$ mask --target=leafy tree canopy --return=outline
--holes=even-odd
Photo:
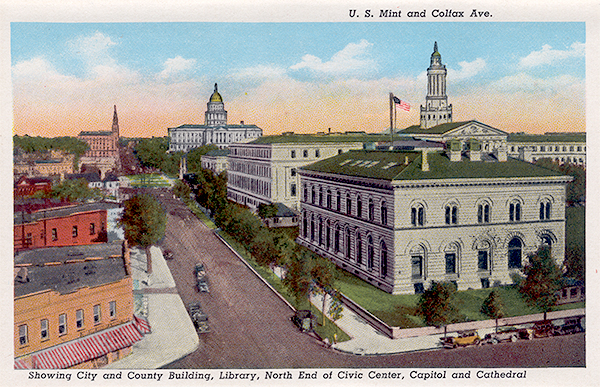
[[[559,268],[552,257],[550,248],[544,246],[535,253],[529,256],[527,265],[522,269],[526,277],[521,283],[519,289],[525,300],[531,306],[536,307],[545,313],[552,310],[556,304],[557,299],[556,292],[560,289],[562,274]]]
[[[133,196],[133,197],[124,202],[124,208],[120,223],[124,227],[125,237],[131,246],[139,246],[145,248],[157,243],[164,236],[166,224],[166,215],[159,202],[150,196],[145,194]]]
[[[418,313],[423,319],[428,326],[441,326],[453,321],[458,313],[457,309],[453,304],[453,297],[456,291],[455,285],[448,282],[437,282],[433,281],[429,289],[425,290],[418,302]]]
[[[536,164],[543,167],[568,175],[573,176],[574,180],[568,184],[567,189],[566,199],[568,202],[575,203],[585,200],[586,194],[586,170],[581,166],[569,163],[560,164],[548,158],[537,159]]]
[[[78,157],[82,155],[89,148],[88,144],[75,137],[66,137],[68,136],[50,138],[35,136],[37,137],[31,137],[27,135],[23,136],[13,135],[13,143],[14,147],[18,147],[25,152],[30,153],[38,152],[41,153],[46,152],[52,149],[61,150],[65,152],[74,154]]]
[[[267,204],[261,203],[258,208],[258,215],[263,219],[267,219],[276,216],[278,210],[276,205],[271,203],[272,204]]]
[[[81,201],[99,199],[103,198],[105,196],[104,192],[97,188],[90,188],[86,179],[75,179],[77,180],[66,179],[59,184],[52,187],[51,191],[46,194],[41,191],[36,192],[33,197],[42,197],[57,198],[66,201]]]
[[[504,305],[498,293],[494,289],[484,301],[480,309],[481,313],[492,319],[496,319],[504,317]]]

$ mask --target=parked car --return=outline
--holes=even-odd
[[[532,330],[533,328],[533,333],[534,337],[548,337],[554,335],[554,326],[550,320],[542,320],[544,321],[539,321],[535,323],[534,324]]]
[[[583,332],[584,329],[581,323],[581,317],[574,317],[570,318],[565,318],[561,325],[560,323],[554,327],[554,335],[563,335],[576,333]]]
[[[196,283],[197,291],[200,292],[209,292],[209,288],[206,268],[204,264],[202,263],[196,263],[194,270],[195,275],[196,279]]]
[[[203,311],[201,307],[200,303],[193,303],[188,305],[188,311],[195,328],[198,333],[206,333],[210,331],[210,328],[208,322],[208,316]]]
[[[315,323],[315,317],[310,310],[297,310],[292,318],[292,322],[303,332],[312,331]]]
[[[174,257],[173,252],[170,250],[167,249],[163,251],[163,255],[164,259],[169,260],[173,259]]]
[[[455,348],[459,346],[463,346],[476,345],[480,344],[481,340],[480,336],[478,334],[477,330],[466,330],[457,332],[458,336],[447,336],[440,339],[442,344],[446,348]]]
[[[496,344],[500,342],[510,341],[514,342],[521,338],[521,329],[514,327],[510,326],[508,327],[503,327],[499,328],[498,332],[487,334],[484,338],[483,342],[485,343]]]

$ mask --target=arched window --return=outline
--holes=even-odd
[[[326,202],[327,208],[332,208],[332,197],[331,190],[327,190],[327,195]]]
[[[315,222],[314,213],[311,217],[311,229],[310,234],[311,232],[310,239],[312,241],[316,240],[315,239]]]
[[[518,201],[514,201],[509,204],[509,220],[512,222],[516,222],[521,221],[521,203]]]
[[[322,206],[323,204],[323,190],[322,186],[319,190],[319,206]]]
[[[382,202],[381,207],[381,222],[383,225],[387,225],[388,221],[387,216],[387,207],[385,202]]]
[[[352,211],[352,203],[351,198],[349,192],[346,196],[346,213],[349,215],[351,215]]]
[[[349,260],[351,256],[351,236],[349,227],[346,227],[345,232],[345,240],[346,256]]]
[[[478,219],[478,223],[489,223],[490,221],[490,205],[487,203],[483,203],[478,205],[478,216],[477,214]]]
[[[373,266],[374,252],[373,239],[371,235],[369,235],[367,239],[367,266],[368,270],[372,270]]]
[[[519,238],[515,237],[516,238],[512,238],[508,244],[508,269],[518,268],[522,268],[522,243]]]
[[[552,248],[553,241],[551,236],[547,234],[545,234],[541,236],[541,246],[543,247]]]
[[[373,221],[374,219],[374,204],[372,199],[370,197],[368,204],[368,217],[369,221]]]
[[[361,265],[362,263],[362,240],[360,234],[360,233],[357,232],[356,237],[356,258],[357,264]]]
[[[540,201],[539,218],[541,220],[546,220],[550,219],[551,211],[551,204],[549,201],[545,200],[541,202]]]
[[[356,216],[358,217],[362,217],[362,201],[360,196],[357,197],[357,201]]]
[[[455,243],[451,243],[445,250],[445,270],[446,274],[458,274],[458,247]]]
[[[411,224],[414,226],[423,226],[424,224],[425,213],[424,208],[422,205],[418,204],[414,205],[411,209]]]
[[[334,235],[334,250],[337,254],[340,250],[340,229],[339,225],[336,225]]]
[[[488,241],[483,241],[478,244],[477,248],[478,254],[478,271],[487,271],[491,268],[490,261],[490,245]]]
[[[323,243],[323,222],[322,218],[319,218],[318,231],[318,241],[320,247]]]
[[[303,186],[303,192],[304,202],[307,202],[308,194],[307,186],[305,183]]]
[[[384,279],[387,275],[388,269],[388,254],[386,245],[384,241],[382,239],[380,247],[381,265],[381,275]]]
[[[341,210],[341,193],[339,190],[337,193],[337,199],[336,203],[337,211],[340,212]]]
[[[316,203],[316,192],[314,184],[312,187],[311,194],[311,203],[314,204]]]
[[[450,225],[453,224],[457,224],[458,216],[458,207],[455,205],[447,205],[445,208],[445,220],[446,224]]]

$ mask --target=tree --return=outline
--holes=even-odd
[[[277,214],[278,210],[276,205],[272,203],[271,204],[267,204],[261,203],[258,208],[258,216],[263,219],[273,218]]]
[[[173,187],[173,193],[177,196],[183,199],[189,199],[190,193],[191,195],[191,190],[189,186],[184,182],[178,179]]]
[[[547,313],[553,309],[556,304],[557,298],[556,292],[560,289],[562,274],[551,255],[551,251],[549,247],[543,246],[535,253],[528,257],[528,262],[523,269],[526,278],[521,282],[519,289],[526,302],[531,306],[535,307],[543,311],[545,321]]]
[[[164,211],[158,201],[146,194],[133,196],[133,197],[124,202],[124,208],[120,223],[124,228],[125,237],[129,244],[133,246],[140,246],[146,250],[147,258],[147,272],[152,273],[152,262],[149,247],[159,241],[164,236],[166,225],[166,216]]]
[[[100,199],[105,195],[99,188],[90,188],[86,179],[78,179],[72,180],[68,179],[51,188],[51,191],[46,196],[66,201],[86,200],[93,199]]]
[[[335,266],[330,260],[323,258],[315,254],[311,254],[313,260],[313,264],[310,273],[311,278],[322,294],[322,325],[325,325],[325,307],[327,295],[335,290],[333,287],[336,275]]]
[[[456,307],[453,304],[453,297],[456,291],[454,284],[447,282],[437,282],[433,281],[429,289],[425,290],[418,302],[417,312],[423,319],[428,326],[434,326],[439,327],[452,321],[458,312]]]
[[[310,273],[310,267],[312,264],[311,254],[307,250],[301,249],[296,249],[295,253],[291,256],[286,268],[286,274],[283,280],[284,285],[296,299],[298,305],[307,301],[312,289],[313,282]]]
[[[499,295],[494,289],[483,302],[480,309],[481,313],[492,319],[495,319],[496,325],[496,334],[498,330],[498,319],[504,317],[504,305],[501,300]]]

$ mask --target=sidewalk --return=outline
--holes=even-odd
[[[344,308],[341,318],[335,322],[338,327],[348,334],[351,338],[350,340],[338,343],[332,345],[333,348],[339,351],[359,355],[378,355],[436,349],[443,348],[440,344],[440,339],[444,334],[439,334],[407,338],[392,339],[378,331],[361,318],[347,308]],[[311,303],[321,311],[322,306],[322,299],[320,295],[311,296]],[[478,332],[481,337],[488,333],[494,332],[493,329],[479,329]],[[326,303],[325,311],[329,308],[329,298]]]
[[[146,256],[143,250],[132,248],[131,253],[132,276],[134,281],[134,311],[136,315],[146,317],[151,325],[152,332],[145,335],[142,340],[133,345],[133,350],[131,354],[120,360],[110,364],[105,368],[122,369],[155,369],[168,364],[193,352],[198,348],[199,342],[198,336],[185,307],[175,288],[175,283],[159,248],[154,246],[150,250],[152,256],[153,270],[151,275],[146,274]]]

